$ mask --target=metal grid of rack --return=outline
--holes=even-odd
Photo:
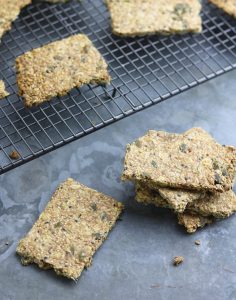
[[[34,3],[23,10],[20,16],[14,23],[12,30],[4,36],[0,45],[0,78],[5,81],[7,89],[11,95],[0,101],[0,174],[19,165],[115,121],[179,93],[236,67],[236,21],[209,3],[203,2],[203,30],[202,34],[165,37],[156,36],[137,38],[122,38],[116,37],[111,34],[109,14],[102,0],[85,0],[80,2],[74,1],[64,4]],[[68,95],[53,100],[39,107],[28,110],[24,108],[22,101],[17,93],[15,70],[15,58],[26,51],[79,32],[86,33],[109,64],[110,72],[113,80],[109,86],[98,86],[90,85],[77,89],[72,90]],[[12,160],[8,155],[14,149],[20,154],[20,159]]]

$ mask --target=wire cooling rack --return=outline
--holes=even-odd
[[[32,159],[126,116],[152,105],[219,75],[236,67],[236,21],[232,18],[208,3],[203,2],[203,33],[196,35],[190,35],[166,37],[157,36],[125,39],[113,36],[111,32],[109,14],[102,0],[84,0],[80,2],[74,1],[64,4],[51,5],[46,3],[35,2],[23,10],[20,16],[14,23],[12,30],[5,35],[0,46],[0,78],[5,81],[7,90],[12,94],[5,99],[0,101],[0,174]],[[58,98],[37,108],[26,110],[17,94],[15,70],[15,58],[26,51],[79,32],[87,34],[105,58],[109,65],[112,82],[110,86],[95,86],[90,85],[77,89],[72,90],[68,95]],[[13,160],[8,156],[15,149],[20,155],[19,159]]]

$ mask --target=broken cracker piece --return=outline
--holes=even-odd
[[[219,0],[209,0],[209,2],[213,3],[215,5],[219,8],[221,9],[228,14],[234,17],[235,19],[236,17],[236,1],[234,0],[223,0],[225,1]]]
[[[108,67],[105,61],[97,49],[93,45],[87,36],[82,34],[77,34],[30,51],[20,56],[16,60],[17,78],[17,82],[19,90],[19,94],[23,97],[25,106],[30,107],[39,105],[46,101],[50,101],[53,97],[65,95],[72,89],[76,87],[78,88],[84,84],[95,83],[99,84],[110,83],[110,77],[107,69]]]
[[[182,34],[188,32],[201,32],[202,28],[202,23],[200,15],[201,5],[198,0],[172,0],[168,1],[162,0],[105,0],[106,3],[110,12],[112,24],[112,30],[114,34],[125,37],[130,36],[132,37],[137,36],[141,36],[153,34]]]
[[[110,197],[91,189],[69,178],[58,187],[51,200],[30,231],[19,243],[16,251],[22,258],[22,263],[26,265],[32,263],[36,263],[40,268],[47,269],[53,268],[56,273],[75,280],[80,276],[83,269],[91,265],[92,257],[105,239],[117,220],[124,206]]]
[[[12,22],[17,18],[20,13],[21,9],[22,9],[26,6],[32,2],[32,0],[0,0],[0,8],[1,6],[0,13],[0,41],[3,34],[11,29]]]
[[[236,210],[236,197],[235,193],[231,190],[226,192],[213,194],[208,195],[204,198],[191,203],[187,205],[187,210],[194,212],[203,216],[212,216],[216,218],[226,218],[233,214]]]
[[[196,201],[196,200],[204,198],[205,194],[203,191],[203,193],[194,191],[183,190],[179,189],[163,188],[159,188],[158,191],[161,197],[166,200],[169,204],[169,208],[173,209],[176,212],[183,212],[188,204]]]
[[[205,227],[204,226],[212,223],[214,219],[211,217],[206,217],[200,216],[190,213],[180,213],[178,214],[177,215],[179,224],[184,226],[186,229],[188,233],[193,233],[199,228]]]
[[[6,90],[5,88],[5,84],[1,79],[0,81],[0,99],[7,97],[9,94]]]
[[[231,189],[235,175],[236,155],[236,149],[233,147],[220,145],[206,132],[200,128],[193,128],[181,134],[173,134],[151,130],[144,136],[127,146],[122,179],[141,182],[154,189],[158,189],[161,187],[175,188],[199,191],[223,192]]]

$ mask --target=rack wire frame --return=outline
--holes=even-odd
[[[14,22],[12,30],[4,36],[0,45],[0,78],[4,80],[10,96],[0,101],[0,174],[85,135],[154,104],[235,68],[236,64],[236,21],[212,5],[204,1],[202,13],[203,21],[203,33],[194,35],[190,34],[179,36],[155,36],[136,38],[120,38],[111,34],[109,14],[102,0],[84,0],[80,2],[75,0],[65,4],[52,4],[36,2],[24,9],[18,19]],[[39,107],[28,110],[24,107],[21,99],[17,94],[17,89],[15,71],[15,58],[25,52],[48,43],[81,32],[87,34],[104,57],[109,65],[112,81],[110,85],[106,86],[89,85],[73,90],[65,96],[56,98]],[[8,156],[15,149],[20,155],[19,159],[13,160]]]

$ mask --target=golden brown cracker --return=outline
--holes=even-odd
[[[50,101],[53,97],[64,95],[74,88],[79,87],[84,84],[94,83],[101,84],[107,83],[111,80],[107,69],[108,67],[105,61],[97,49],[93,45],[87,36],[82,34],[77,34],[30,51],[20,56],[16,60],[17,76],[17,80],[20,96],[22,96],[26,107],[30,107],[39,105],[46,101]]]
[[[94,254],[99,247],[106,238],[109,232],[113,227],[124,206],[110,197],[91,189],[70,178],[59,186],[45,209],[29,232],[19,243],[17,248],[17,252],[22,258],[22,263],[26,265],[31,263],[35,263],[41,268],[46,269],[53,268],[56,273],[72,279],[77,279],[80,275],[84,268],[90,266]]]

